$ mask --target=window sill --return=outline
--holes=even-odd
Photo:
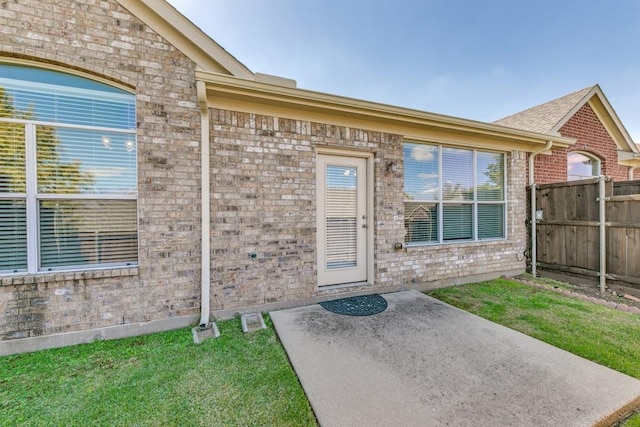
[[[477,240],[475,241],[471,240],[449,241],[441,243],[437,242],[429,243],[403,243],[403,248],[409,250],[418,250],[424,248],[439,248],[453,246],[462,246],[469,247],[484,246],[488,244],[497,244],[506,242],[509,240],[506,238],[498,238],[494,239]]]
[[[21,285],[40,283],[57,282],[77,280],[96,279],[118,277],[138,276],[138,266],[133,267],[125,267],[102,269],[62,272],[58,271],[54,272],[43,272],[35,274],[21,273],[12,274],[11,276],[0,277],[0,286]]]

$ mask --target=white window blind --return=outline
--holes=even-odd
[[[453,204],[445,203],[443,206],[443,241],[462,240],[473,240],[473,224],[472,220],[473,216],[473,204]]]
[[[135,140],[132,135],[112,132],[44,126],[37,126],[37,149],[38,193],[55,194],[136,194],[136,165]]]
[[[466,150],[450,148],[442,148],[442,193],[444,201],[472,201],[474,198],[473,157],[473,152],[470,150]]]
[[[135,102],[132,102],[132,95],[109,86],[77,77],[45,70],[30,69],[24,76],[14,70],[22,67],[17,67],[0,64],[4,69],[6,74],[12,77],[0,77],[0,86],[13,101],[12,112],[12,117],[43,122],[78,125],[103,128],[124,129],[135,129]],[[26,81],[22,79],[31,76],[45,82]]]
[[[26,271],[31,272],[106,266],[135,265],[137,261],[137,146],[135,130],[135,96],[122,90],[80,77],[38,68],[0,64],[0,231],[0,273]],[[34,230],[29,231],[30,224],[37,224]]]
[[[24,200],[12,200],[0,199],[0,273],[13,273],[27,271],[27,246],[26,223],[26,204]]]
[[[437,243],[505,238],[505,207],[504,154],[426,144],[404,143],[405,241],[409,243]]]
[[[504,165],[503,156],[497,153],[477,152],[477,168],[476,175],[478,204],[477,208],[478,228],[478,239],[505,238],[505,207],[503,203],[505,195],[504,180]]]
[[[132,200],[46,200],[40,202],[40,242],[41,266],[47,270],[63,266],[83,266],[99,264],[129,263],[136,259],[137,251],[136,222],[136,203]]]
[[[478,239],[501,238],[505,238],[504,227],[505,220],[504,215],[504,205],[498,204],[478,204]]]
[[[357,266],[357,213],[356,168],[328,165],[326,172],[326,181],[325,202],[326,232],[325,240],[327,269],[335,269]]]

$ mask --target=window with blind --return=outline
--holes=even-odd
[[[0,274],[137,265],[137,153],[135,111],[135,95],[99,82],[64,73],[32,67],[0,64]]]
[[[459,241],[471,241],[506,238],[505,225],[506,215],[504,154],[415,143],[404,143],[405,242],[411,244],[443,243]]]

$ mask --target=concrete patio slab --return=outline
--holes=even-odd
[[[414,291],[384,294],[389,306],[383,313],[366,317],[351,317],[332,313],[317,305],[272,312],[271,318],[322,426],[592,426],[605,421],[623,407],[640,403],[640,381],[596,364],[532,338],[463,311]]]

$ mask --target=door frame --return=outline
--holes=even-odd
[[[366,160],[366,174],[365,181],[367,226],[365,243],[366,249],[366,280],[362,282],[319,286],[318,271],[316,278],[316,288],[322,290],[361,285],[374,285],[374,246],[375,228],[374,205],[374,153],[366,151],[360,151],[326,147],[316,147],[316,156],[314,163],[316,174],[316,186],[321,185],[318,181],[319,177],[318,170],[318,156],[354,157]],[[316,203],[315,207],[316,219],[316,265],[318,269],[320,268],[318,256],[318,247],[320,239],[317,233],[321,229],[320,218],[318,214],[317,195],[316,190]]]

